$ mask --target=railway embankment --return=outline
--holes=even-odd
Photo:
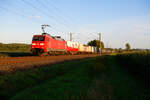
[[[41,57],[37,56],[33,56],[19,57],[1,57],[0,60],[0,74],[10,73],[15,71],[18,70],[24,70],[33,68],[38,67],[46,66],[50,66],[50,65],[62,62],[67,61],[78,59],[80,59],[94,57],[99,56],[96,54],[87,54],[85,55],[67,55],[51,56],[45,56]]]

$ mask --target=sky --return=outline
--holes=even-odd
[[[44,30],[51,35],[56,36],[60,36],[66,40],[69,40],[70,36],[69,35],[71,31],[73,35],[73,41],[86,44],[90,41],[98,38],[98,33],[101,33],[102,37],[102,41],[104,42],[105,47],[118,48],[125,48],[125,44],[128,43],[131,45],[131,48],[135,48],[150,49],[150,0],[0,0],[0,42],[5,43],[26,43],[30,44],[32,40],[32,36],[36,34],[42,34],[41,25],[46,24],[51,25]]]

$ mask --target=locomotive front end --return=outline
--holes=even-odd
[[[45,36],[43,35],[34,35],[32,41],[31,50],[34,55],[40,55],[45,52],[45,47],[46,49],[45,44]]]

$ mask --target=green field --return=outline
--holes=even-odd
[[[143,79],[144,76],[138,75],[140,76],[136,76],[133,71],[129,71],[132,66],[135,64],[134,59],[132,63],[133,64],[130,68],[126,68],[124,64],[120,61],[124,59],[125,59],[125,55],[115,55],[117,56],[103,56],[94,58],[90,58],[81,60],[75,60],[51,66],[52,67],[48,66],[22,71],[18,71],[10,74],[0,76],[0,97],[4,99],[18,100],[22,99],[27,100],[25,99],[32,100],[50,99],[53,100],[149,100],[150,98],[150,90],[149,85],[147,85],[148,80]],[[135,58],[139,59],[142,56],[146,57],[146,60],[149,59],[148,55],[142,55]],[[121,59],[117,58],[121,56],[123,58]],[[149,64],[149,62],[145,62],[143,63]]]
[[[30,45],[28,44],[22,44],[18,43],[17,45],[17,43],[7,44],[0,43],[0,57],[11,57],[24,56],[28,56],[32,55],[30,51]]]

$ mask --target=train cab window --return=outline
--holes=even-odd
[[[39,37],[33,37],[33,40],[31,41],[38,41],[39,39]]]
[[[33,37],[33,40],[31,41],[44,41],[45,39],[45,37]]]
[[[39,37],[39,41],[44,41],[45,39],[45,37]]]

